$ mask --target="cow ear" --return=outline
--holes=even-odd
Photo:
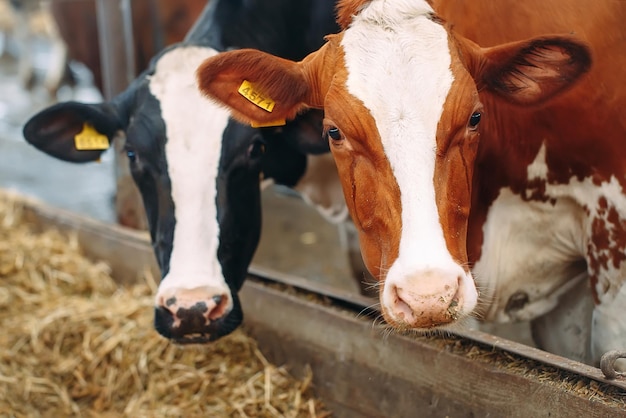
[[[512,103],[520,105],[532,105],[539,104],[568,89],[584,74],[591,68],[591,54],[587,46],[581,42],[567,36],[546,36],[529,40],[510,43],[480,50],[478,57],[474,56],[472,62],[468,68],[477,83],[479,90],[486,89]]]
[[[26,123],[23,129],[23,134],[26,141],[45,153],[62,160],[75,163],[95,161],[99,159],[101,154],[108,149],[112,140],[121,125],[113,106],[109,104],[84,104],[76,102],[66,102],[51,106],[35,115]]]
[[[256,126],[284,124],[284,121],[293,119],[300,111],[311,104],[309,87],[302,64],[276,57],[257,50],[244,49],[221,53],[204,61],[197,70],[198,86],[202,93],[230,108],[234,117],[242,122]]]
[[[299,115],[291,122],[286,125],[283,130],[283,134],[292,146],[301,153],[306,154],[318,154],[329,153],[330,149],[328,141],[323,136],[323,120],[324,116],[323,111],[316,109],[310,109]]]

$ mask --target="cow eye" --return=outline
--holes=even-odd
[[[481,119],[481,113],[479,112],[474,112],[471,116],[468,123],[470,128],[476,128],[478,125]]]
[[[265,141],[259,138],[258,138],[253,141],[253,142],[248,148],[248,153],[249,157],[254,159],[260,157],[264,154],[266,149],[266,145]]]
[[[342,139],[342,135],[340,131],[337,127],[329,127],[326,131],[326,137],[333,141],[339,141]]]
[[[130,162],[135,162],[137,157],[136,153],[134,150],[126,148],[126,154]]]

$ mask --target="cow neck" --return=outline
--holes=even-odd
[[[273,1],[270,6],[265,2],[246,2],[227,0],[212,0],[186,37],[184,42],[211,47],[220,52],[232,49],[247,48],[256,48],[288,59],[297,60],[302,59],[308,53],[321,45],[326,34],[338,31],[334,20],[328,18],[334,7],[334,0],[301,0],[297,2],[290,0]],[[289,45],[300,46],[295,48]]]

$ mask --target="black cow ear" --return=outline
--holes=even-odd
[[[121,127],[121,123],[114,106],[110,103],[96,104],[84,104],[76,102],[66,102],[54,105],[33,116],[25,125],[23,129],[23,134],[26,141],[45,153],[62,160],[72,162],[87,162],[99,160],[101,154],[108,149],[115,134]]]
[[[298,151],[303,154],[321,154],[330,152],[329,143],[323,137],[323,111],[315,109],[311,109],[299,115],[292,121],[288,122],[283,131],[285,137],[289,144]]]

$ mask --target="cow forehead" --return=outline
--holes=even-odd
[[[212,48],[196,46],[180,46],[171,49],[163,54],[155,64],[154,73],[148,77],[150,84],[150,91],[158,98],[163,99],[169,96],[180,96],[182,93],[189,94],[196,86],[195,70],[199,64],[208,58],[218,54],[218,52]],[[196,96],[201,97],[199,91]],[[184,88],[184,93],[179,90]]]
[[[385,155],[388,160],[399,189],[402,211],[402,237],[400,241],[400,254],[419,254],[432,259],[446,259],[450,257],[446,248],[437,210],[433,180],[435,168],[437,144],[437,127],[454,80],[451,68],[451,55],[446,29],[431,17],[432,11],[425,2],[374,2],[355,17],[352,24],[345,32],[341,42],[347,73],[346,88],[351,95],[360,100],[371,115],[376,125]],[[367,140],[373,140],[377,137],[371,134]]]
[[[211,48],[192,46],[174,48],[163,55],[156,63],[154,72],[149,78],[149,88],[152,95],[158,100],[161,111],[161,116],[165,125],[168,151],[176,154],[188,152],[192,149],[208,151],[202,157],[218,161],[220,154],[223,132],[229,118],[228,111],[203,97],[198,89],[195,74],[195,68],[205,59],[218,53]],[[175,162],[167,160],[170,165]]]
[[[356,16],[352,25],[345,32],[341,42],[347,71],[347,88],[349,93],[361,100],[375,120],[383,142],[393,135],[396,129],[410,129],[413,136],[433,136],[442,112],[444,103],[452,85],[451,58],[448,42],[448,34],[442,25],[431,19],[432,10],[424,8],[422,2],[400,2],[394,10],[384,2],[374,2],[360,14]]]

